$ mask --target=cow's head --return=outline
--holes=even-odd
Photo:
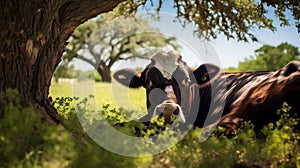
[[[199,97],[199,85],[206,85],[215,75],[219,73],[219,67],[209,64],[204,64],[193,70],[187,66],[178,52],[174,51],[164,52],[166,51],[161,51],[151,56],[151,63],[141,72],[137,72],[131,69],[123,69],[114,73],[114,77],[117,81],[126,86],[132,88],[144,87],[146,89],[147,99],[147,108],[149,114],[145,117],[143,122],[146,122],[156,115],[162,115],[168,123],[171,117],[174,117],[176,123],[184,123],[186,119],[185,117],[188,116],[193,108],[198,108],[194,111],[198,112],[199,102],[195,102]]]

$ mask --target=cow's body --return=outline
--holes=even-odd
[[[241,119],[254,123],[256,129],[260,129],[265,125],[269,123],[273,123],[278,120],[280,116],[277,113],[278,109],[282,108],[283,102],[287,102],[292,108],[290,112],[291,116],[297,116],[300,112],[300,62],[292,61],[280,70],[271,72],[258,72],[235,74],[225,74],[227,81],[227,104],[223,114],[224,115],[218,123],[218,125],[226,128],[228,132],[237,128],[240,124]]]
[[[200,65],[195,71],[190,68],[181,60],[181,56],[176,52],[171,52],[159,52],[153,57],[152,62],[145,70],[140,73],[128,69],[119,71],[114,74],[115,79],[127,86],[132,87],[145,87],[147,92],[147,105],[149,114],[141,119],[144,123],[148,121],[155,115],[162,114],[168,122],[171,115],[178,118],[174,122],[185,124],[193,124],[200,127],[216,124],[226,128],[228,133],[240,126],[241,120],[251,120],[254,124],[256,128],[260,128],[270,122],[274,122],[279,118],[276,112],[285,100],[292,108],[292,113],[299,113],[300,107],[299,101],[300,93],[300,62],[291,62],[280,70],[272,72],[223,73],[220,73],[219,67],[209,64]],[[165,68],[161,65],[165,65],[169,57],[171,67]],[[157,62],[160,62],[159,56],[164,58],[157,67]]]

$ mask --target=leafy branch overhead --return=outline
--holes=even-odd
[[[295,25],[300,33],[300,0],[262,0],[260,1],[250,0],[175,0],[171,1],[161,0],[156,1],[152,0],[143,0],[139,1],[133,0],[129,0],[121,4],[121,12],[127,13],[136,11],[141,6],[145,7],[148,2],[150,2],[151,6],[155,8],[158,13],[159,13],[164,3],[165,5],[173,4],[175,10],[178,18],[185,27],[189,23],[195,24],[196,28],[195,33],[199,36],[208,39],[217,38],[218,35],[223,34],[229,39],[235,39],[248,42],[249,41],[258,41],[254,33],[252,33],[253,28],[266,28],[275,31],[276,29],[273,19],[267,14],[269,9],[274,8],[274,14],[280,21],[280,26],[287,26],[291,24],[295,24]],[[288,12],[292,13],[295,23],[289,20],[287,16]]]
[[[179,47],[176,43],[175,37],[166,37],[160,33],[158,29],[152,28],[147,21],[148,20],[135,16],[117,16],[119,12],[112,12],[107,14],[99,16],[98,18],[90,20],[76,29],[70,39],[65,52],[64,58],[70,61],[74,58],[77,58],[82,60],[93,66],[98,72],[102,78],[103,81],[109,82],[111,81],[110,72],[111,67],[119,60],[127,60],[139,58],[143,59],[147,58],[160,48],[166,47],[172,49],[178,49]]]

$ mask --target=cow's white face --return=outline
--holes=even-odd
[[[174,51],[164,52],[166,51],[161,51],[159,52],[158,52],[151,57],[152,64],[153,64],[152,66],[157,68],[163,76],[165,78],[169,80],[172,78],[172,75],[174,71],[175,71],[179,64],[177,59],[181,59],[181,55],[178,52]]]
[[[178,52],[174,51],[164,52],[166,51],[161,51],[151,56],[151,63],[140,73],[136,73],[135,71],[128,69],[118,71],[114,74],[114,78],[125,86],[136,88],[141,86],[145,87],[147,94],[147,105],[149,119],[157,115],[164,116],[165,121],[169,122],[173,116],[174,120],[173,126],[178,126],[179,123],[184,123],[191,110],[192,106],[197,106],[199,109],[199,95],[198,84],[204,84],[209,81],[209,76],[219,73],[219,68],[209,64],[203,65],[194,71],[183,62],[181,56]],[[196,99],[198,102],[195,103]]]

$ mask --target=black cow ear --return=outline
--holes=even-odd
[[[288,76],[292,74],[292,73],[299,72],[300,70],[300,62],[296,61],[291,61],[293,62],[290,62],[285,66],[282,68],[281,75],[283,75],[287,77]]]
[[[145,80],[142,76],[141,73],[137,73],[135,70],[131,69],[123,69],[115,72],[113,76],[114,78],[115,79],[123,85],[132,88],[138,88],[145,85]]]
[[[203,64],[201,65],[195,70],[193,72],[198,84],[204,84],[208,82],[213,78],[220,72],[220,68],[218,66],[211,64]]]

